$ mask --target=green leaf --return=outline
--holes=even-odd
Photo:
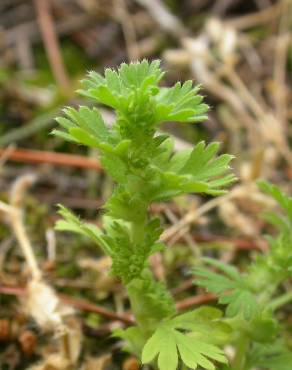
[[[146,92],[151,96],[155,90],[153,90],[157,85],[163,75],[159,67],[160,62],[158,61],[149,62],[145,60],[141,62],[132,63],[128,64],[122,63],[118,71],[107,69],[105,71],[105,79],[95,72],[89,73],[89,78],[83,82],[85,89],[79,91],[81,94],[94,99],[105,105],[118,109],[123,106],[123,101],[127,102],[132,96],[132,92],[139,89],[142,95]]]
[[[134,193],[128,193],[125,189],[125,187],[121,185],[115,189],[112,197],[108,200],[104,206],[110,216],[117,218],[123,219],[127,221],[136,221],[143,220],[145,216],[145,212],[147,208],[147,202],[136,194]],[[123,181],[124,172],[118,173],[112,175],[117,177],[120,176],[120,180]],[[112,169],[115,170],[115,168]]]
[[[168,331],[162,328],[161,330],[157,330],[151,338],[149,339],[144,347],[142,355],[142,363],[147,363],[152,362],[158,354],[158,366],[160,370],[176,370],[178,363],[177,344],[174,335],[169,335]]]
[[[53,133],[67,140],[72,141],[78,142],[84,145],[93,146],[98,147],[99,142],[107,141],[110,135],[101,115],[97,109],[93,108],[92,110],[85,106],[81,106],[78,111],[71,107],[64,108],[64,112],[67,118],[61,117],[57,118],[56,120],[59,124],[65,131],[58,131],[54,130]]]
[[[280,188],[265,181],[259,181],[258,185],[260,189],[272,197],[278,203],[282,210],[280,214],[273,212],[264,213],[265,219],[277,228],[280,232],[275,236],[268,236],[267,239],[270,245],[269,252],[265,259],[264,264],[261,260],[261,264],[265,266],[270,278],[270,282],[276,282],[279,284],[290,276],[292,271],[292,252],[291,248],[292,242],[292,198],[283,192]],[[255,267],[252,272],[255,276]]]
[[[96,226],[92,224],[85,223],[83,222],[69,210],[63,206],[59,204],[59,214],[65,219],[57,221],[56,226],[55,224],[55,229],[61,231],[69,231],[83,235],[89,237],[103,249],[106,254],[111,254],[111,246],[107,244],[104,239],[104,235],[100,229]]]
[[[177,342],[175,337],[171,335],[168,334],[170,333],[166,330],[162,333],[163,337],[163,338],[160,344],[160,350],[158,356],[158,366],[160,370],[176,370],[177,368],[178,363]]]
[[[229,173],[229,164],[232,158],[228,155],[218,155],[219,144],[198,143],[193,150],[187,150],[181,153],[173,154],[173,140],[166,135],[157,135],[157,126],[164,121],[197,122],[205,120],[208,108],[199,94],[199,88],[190,81],[170,87],[160,87],[159,83],[163,75],[159,61],[148,62],[144,60],[128,64],[123,63],[117,70],[106,69],[104,75],[94,72],[90,72],[80,93],[114,110],[115,121],[111,127],[106,126],[102,116],[96,108],[89,108],[82,106],[78,109],[66,108],[63,116],[57,120],[61,128],[53,132],[60,137],[90,147],[98,149],[105,172],[113,178],[116,184],[112,196],[105,203],[103,221],[103,231],[92,225],[81,221],[73,214],[63,207],[60,212],[65,219],[57,223],[58,230],[69,230],[89,237],[97,243],[112,260],[111,274],[120,278],[127,288],[129,295],[132,309],[137,320],[137,327],[119,334],[131,343],[128,348],[139,355],[145,336],[141,337],[140,326],[145,326],[146,331],[153,334],[144,347],[143,360],[148,361],[157,360],[159,368],[163,370],[175,370],[181,360],[194,369],[199,366],[209,370],[214,368],[214,361],[225,362],[224,354],[217,345],[225,344],[229,334],[227,325],[220,318],[221,313],[214,309],[202,309],[174,317],[176,310],[175,303],[164,284],[156,281],[149,269],[149,256],[164,247],[159,241],[161,230],[159,220],[149,218],[148,210],[153,201],[159,201],[190,192],[218,195],[224,193],[226,186],[235,181],[235,177]],[[241,280],[236,278],[234,271],[224,271],[225,276],[217,280],[217,288],[213,281],[216,290],[221,283],[220,294],[226,295],[226,290],[231,289],[233,295],[240,289],[245,292],[248,290]],[[207,279],[218,278],[217,274],[206,276]],[[237,303],[241,308],[241,301],[237,298]]]
[[[251,370],[255,368],[262,368],[266,370],[291,370],[292,366],[292,352],[287,349],[281,342],[277,342],[272,344],[267,345],[259,344],[254,345],[252,349],[248,354],[247,363],[247,369]]]
[[[106,153],[108,154],[102,156],[101,159],[102,166],[103,166],[111,177],[117,182],[121,184],[125,183],[127,179],[128,169],[126,163],[120,157],[116,155],[111,155],[110,153]]]
[[[208,291],[219,295],[219,303],[227,305],[226,315],[232,317],[242,313],[246,320],[251,320],[258,312],[258,303],[245,278],[241,275],[239,273],[235,267],[227,265],[216,260],[208,258],[204,258],[204,261],[208,264],[215,267],[225,274],[223,275],[205,268],[196,267],[193,271],[196,277],[195,284],[204,287]]]
[[[254,295],[249,291],[245,289],[240,288],[236,288],[232,293],[228,293],[224,296],[222,295],[219,300],[219,303],[228,305],[226,311],[227,316],[231,317],[235,316],[240,313],[243,313],[244,318],[247,320],[251,320],[258,312],[258,304],[256,300]]]
[[[152,362],[158,354],[160,351],[160,343],[164,340],[165,334],[166,333],[162,330],[156,330],[155,332],[150,338],[145,345],[143,349],[142,358],[142,362],[143,364]]]
[[[225,362],[225,358],[221,351],[216,347],[207,343],[203,343],[191,337],[176,331],[175,334],[177,341],[178,350],[180,354],[182,360],[186,365],[192,369],[196,369],[198,365],[205,369],[211,370],[215,370],[215,366],[207,357],[217,360],[221,362]]]
[[[51,134],[52,134],[66,141],[68,141],[70,142],[77,143],[78,145],[79,141],[77,140],[71,135],[65,132],[60,130],[55,129],[53,130],[52,130]]]
[[[81,106],[79,110],[79,116],[78,120],[83,122],[83,126],[89,131],[93,134],[100,138],[101,141],[107,141],[109,134],[108,130],[104,121],[99,111],[95,108],[92,109],[92,110],[87,107],[83,106]]]
[[[199,86],[193,87],[192,81],[187,81],[183,84],[177,82],[174,87],[160,89],[160,92],[155,97],[158,104],[157,119],[159,121],[167,121],[190,122],[198,122],[207,119],[206,112],[208,111],[208,107],[206,104],[202,104],[202,97],[197,94],[199,90]]]
[[[175,370],[178,365],[178,358],[180,357],[183,363],[191,369],[195,369],[199,366],[208,370],[213,370],[216,368],[211,360],[225,363],[226,359],[222,350],[215,345],[209,340],[207,335],[211,326],[215,324],[217,320],[221,317],[220,311],[212,308],[206,307],[181,315],[165,321],[159,325],[155,332],[150,338],[145,345],[142,354],[142,363],[151,363],[158,355],[158,366],[160,370],[172,369]],[[206,333],[203,341],[201,333]]]
[[[259,188],[264,192],[268,194],[275,199],[285,213],[287,214],[290,224],[292,223],[292,197],[291,197],[286,194],[278,187],[265,181],[262,180],[257,182]]]
[[[120,69],[119,68],[120,78],[123,86],[128,87],[133,87],[140,88],[144,89],[150,85],[155,85],[159,82],[163,75],[160,69],[160,61],[158,60],[153,61],[150,63],[145,60],[141,61],[143,62],[137,63],[129,63],[131,64],[122,63]]]
[[[184,178],[184,192],[200,192],[214,195],[218,195],[224,193],[224,187],[233,183],[236,179],[234,175],[228,174],[229,168],[230,170],[229,164],[233,157],[228,155],[215,156],[219,149],[219,143],[213,143],[206,146],[205,142],[201,142],[196,145],[192,151],[187,150],[174,155],[169,162],[168,171],[176,172],[176,176],[180,176],[180,183]]]
[[[142,352],[143,347],[145,343],[145,340],[143,335],[140,329],[136,326],[135,326],[125,329],[118,329],[114,330],[112,336],[115,337],[123,339],[126,341],[126,345],[123,348],[123,350],[132,354],[134,354],[138,357],[140,357]]]
[[[136,315],[136,318],[144,323],[144,325],[148,324],[148,331],[156,322],[160,323],[164,318],[173,316],[176,312],[174,300],[163,282],[156,282],[149,270],[145,268],[139,278],[134,279],[127,284],[127,289],[131,298],[131,306]],[[156,323],[154,327],[156,327]]]
[[[194,147],[188,160],[185,165],[180,171],[181,174],[191,174],[194,179],[199,180],[208,180],[223,174],[229,169],[229,164],[233,157],[230,155],[225,154],[218,157],[214,158],[219,149],[219,143],[213,143],[206,146],[205,142],[200,142]]]
[[[279,325],[277,321],[272,317],[272,313],[268,312],[267,313],[263,313],[259,316],[261,317],[256,317],[253,321],[250,326],[250,335],[252,339],[256,342],[265,343],[269,343],[274,342],[276,336],[279,332]]]
[[[88,133],[84,130],[79,128],[75,128],[75,127],[69,130],[70,135],[78,142],[86,146],[95,148],[99,148],[99,141],[92,135]]]
[[[186,164],[191,155],[192,150],[190,149],[185,149],[174,154],[171,159],[168,166],[168,169],[170,172],[179,173],[181,170]]]

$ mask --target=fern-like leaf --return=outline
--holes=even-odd
[[[208,264],[218,269],[223,273],[218,273],[208,270],[210,269],[199,267],[194,269],[193,271],[196,277],[195,284],[204,287],[209,292],[216,293],[219,297],[219,303],[227,305],[226,315],[233,317],[242,312],[245,319],[250,320],[257,314],[258,310],[257,302],[245,278],[239,273],[235,267],[227,265],[216,260],[208,258],[204,258],[204,261]]]

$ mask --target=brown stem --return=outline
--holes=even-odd
[[[63,153],[58,153],[54,152],[33,150],[23,149],[11,149],[6,156],[6,160],[12,160],[17,162],[40,163],[45,163],[62,166],[69,166],[89,169],[93,169],[98,171],[102,169],[99,161],[82,156]],[[0,157],[7,149],[0,149]]]
[[[58,294],[59,299],[64,303],[71,306],[75,307],[75,308],[83,311],[94,312],[108,318],[112,320],[116,320],[124,323],[128,325],[134,324],[134,320],[132,319],[130,315],[122,315],[106,309],[95,304],[93,304],[85,300],[79,299],[74,298],[67,295],[62,294]],[[21,287],[8,286],[0,284],[0,294],[3,294],[19,296],[24,296],[26,293],[26,289]]]
[[[61,54],[57,36],[54,28],[54,24],[51,13],[51,4],[50,0],[34,0],[35,7],[37,15],[39,26],[41,31],[44,44],[51,68],[55,78],[57,82],[64,91],[68,91],[70,87],[69,79],[67,74],[65,68]]]

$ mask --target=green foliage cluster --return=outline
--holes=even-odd
[[[165,247],[159,240],[162,230],[159,219],[149,216],[149,206],[154,202],[165,201],[182,194],[197,193],[220,195],[236,178],[229,172],[230,154],[218,155],[219,143],[214,143],[207,145],[202,141],[193,148],[174,153],[174,141],[167,135],[158,132],[159,124],[167,121],[198,122],[206,119],[207,105],[203,103],[197,86],[193,86],[192,82],[178,83],[171,87],[159,87],[163,75],[158,61],[150,62],[145,61],[121,65],[118,70],[106,69],[103,77],[94,71],[90,73],[79,93],[95,102],[114,110],[116,119],[112,127],[107,125],[98,109],[82,106],[77,110],[71,107],[64,109],[65,116],[57,119],[61,129],[54,130],[54,134],[75,143],[98,149],[103,168],[115,183],[114,191],[105,204],[101,228],[84,222],[67,209],[60,205],[60,213],[64,218],[56,224],[57,229],[75,232],[90,237],[112,260],[111,273],[122,281],[127,290],[136,325],[124,330],[118,330],[113,334],[127,341],[126,349],[139,357],[142,362],[160,370],[191,369],[215,369],[250,370],[256,367],[273,370],[285,370],[292,367],[291,355],[280,336],[280,326],[275,314],[276,308],[292,297],[286,295],[276,298],[271,304],[271,299],[277,295],[285,280],[291,276],[292,256],[291,244],[292,200],[276,187],[263,182],[259,186],[278,202],[287,216],[266,215],[267,219],[280,230],[275,237],[269,237],[270,250],[266,255],[258,256],[244,274],[236,268],[211,259],[203,259],[207,267],[195,268],[196,283],[219,296],[219,303],[226,306],[225,316],[220,310],[210,307],[204,307],[182,314],[177,314],[174,300],[164,284],[156,281],[149,266],[149,257]],[[223,348],[230,343],[235,346],[235,357],[229,368]]]
[[[276,235],[267,237],[269,244],[269,249],[267,253],[259,255],[248,267],[244,274],[234,267],[209,258],[204,259],[205,264],[216,269],[218,273],[206,267],[199,267],[194,270],[196,277],[195,283],[205,288],[210,292],[215,293],[219,296],[219,303],[226,306],[226,321],[234,328],[237,335],[246,336],[248,343],[245,359],[239,369],[249,370],[258,367],[273,370],[283,370],[292,368],[292,353],[284,346],[284,340],[281,336],[281,326],[275,313],[276,309],[292,300],[291,292],[279,296],[279,292],[283,289],[283,283],[292,276],[292,198],[285,194],[276,186],[260,180],[257,184],[261,190],[271,196],[278,204],[282,210],[282,214],[272,213],[264,214],[265,219],[277,229]]]
[[[61,206],[60,212],[64,219],[58,222],[57,230],[68,230],[86,235],[95,241],[112,260],[112,274],[121,279],[127,288],[132,309],[137,322],[137,326],[115,334],[129,340],[128,346],[146,363],[152,362],[158,354],[158,367],[162,370],[176,369],[179,359],[194,370],[199,365],[207,369],[215,369],[211,360],[226,361],[223,353],[207,334],[211,326],[218,331],[218,312],[213,310],[201,320],[203,314],[200,310],[177,316],[174,302],[164,284],[156,282],[149,268],[149,256],[165,247],[159,240],[162,231],[159,219],[150,217],[148,210],[152,202],[163,201],[182,194],[194,192],[216,195],[224,193],[224,188],[235,180],[234,176],[228,173],[232,156],[226,154],[218,156],[219,143],[207,145],[201,141],[192,149],[173,154],[174,142],[168,135],[158,133],[158,126],[165,121],[198,122],[206,119],[207,105],[202,102],[202,97],[198,95],[199,87],[194,87],[190,80],[182,84],[178,82],[172,88],[160,87],[159,83],[163,76],[158,61],[149,62],[145,61],[122,65],[118,70],[106,69],[104,76],[91,71],[79,93],[115,110],[116,120],[112,127],[108,127],[98,109],[85,107],[64,109],[65,116],[56,119],[63,130],[55,130],[54,134],[72,142],[99,149],[101,164],[106,172],[116,183],[113,193],[104,206],[105,211],[102,229],[82,221],[68,210]],[[152,344],[158,341],[161,343],[158,347]]]

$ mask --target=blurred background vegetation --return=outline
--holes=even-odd
[[[292,163],[291,141],[292,131],[291,59],[292,2],[287,0],[0,0],[0,199],[5,202],[9,199],[12,183],[29,172],[37,178],[32,190],[21,200],[26,212],[25,223],[40,266],[48,281],[78,312],[83,337],[79,360],[83,369],[138,369],[137,361],[119,352],[120,345],[108,336],[112,328],[124,324],[120,317],[110,317],[111,312],[125,313],[128,307],[125,295],[118,282],[107,276],[109,263],[86,238],[54,233],[53,228],[56,217],[56,204],[60,202],[92,222],[99,222],[100,208],[113,187],[100,168],[97,154],[49,135],[55,124],[54,119],[65,105],[76,105],[89,103],[74,93],[89,70],[103,71],[104,67],[115,67],[121,63],[141,59],[161,59],[163,68],[168,71],[166,83],[170,85],[179,80],[191,79],[197,84],[202,84],[202,92],[211,108],[208,121],[198,125],[179,125],[169,122],[163,128],[175,137],[177,148],[186,148],[200,140],[222,142],[222,148],[235,156],[233,167],[239,179],[229,197],[217,200],[196,216],[196,211],[210,199],[190,196],[177,199],[172,203],[155,205],[151,211],[160,215],[169,232],[164,235],[169,248],[152,262],[156,276],[168,282],[181,309],[213,299],[193,287],[186,272],[202,251],[242,266],[255,252],[266,247],[263,231],[265,225],[258,217],[259,212],[268,205],[258,192],[254,182],[259,177],[266,178],[291,193]],[[19,304],[29,275],[21,253],[4,217],[0,213],[0,369],[25,369],[37,361],[43,361],[38,369],[61,370],[67,367],[45,363],[44,358],[54,351],[51,336],[40,331]],[[112,112],[101,108],[108,125],[115,119]],[[177,222],[187,214],[195,214],[192,220],[181,225]],[[291,328],[291,318],[287,325],[287,336]],[[100,306],[110,311],[100,311]]]

